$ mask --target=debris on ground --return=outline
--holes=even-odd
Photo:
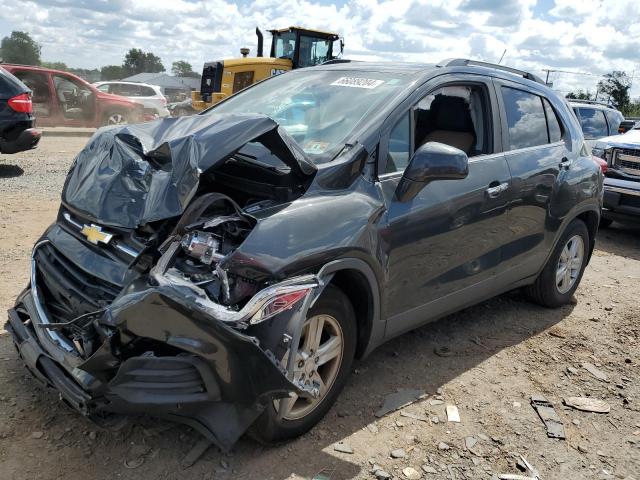
[[[552,404],[544,396],[538,395],[531,395],[531,405],[537,412],[539,416],[545,425],[548,437],[553,438],[564,439],[566,438],[564,428],[562,421],[556,412]]]
[[[405,389],[401,389],[396,392],[388,395],[385,398],[383,406],[374,415],[379,418],[389,413],[409,405],[414,402],[426,396],[426,394],[423,390]]]
[[[144,462],[146,456],[151,452],[151,447],[144,445],[133,445],[129,450],[123,462],[125,468],[130,469],[135,469],[140,467]]]
[[[516,474],[501,474],[497,476],[501,480],[540,480],[539,474],[537,470],[520,454],[520,459],[517,463],[517,467],[524,471],[526,475]]]
[[[601,381],[608,382],[608,375],[599,369],[594,365],[590,363],[583,363],[582,366],[585,370],[589,372],[593,377]]]
[[[458,423],[461,421],[460,418],[459,412],[457,406],[453,405],[446,405],[446,412],[447,418],[449,422],[454,422]]]
[[[31,438],[35,439],[39,439],[43,438],[44,434],[42,431],[35,431],[31,433]]]
[[[339,442],[335,444],[334,445],[334,449],[335,451],[347,454],[353,454],[354,452],[353,448],[348,444],[344,442]]]
[[[430,474],[437,474],[438,472],[434,467],[425,464],[421,467],[424,472]]]
[[[438,449],[442,451],[449,450],[450,448],[450,447],[447,443],[443,442],[439,442],[438,447]]]
[[[411,412],[403,410],[400,413],[401,416],[413,419],[424,422],[429,422],[429,418],[425,415]]]
[[[180,463],[182,468],[185,469],[189,468],[192,466],[200,459],[213,443],[207,438],[203,438],[195,444],[191,449],[182,459]]]
[[[392,451],[391,450],[390,456],[395,459],[402,458],[406,457],[406,452],[404,449],[400,448]]]
[[[444,357],[448,357],[452,355],[453,351],[447,346],[442,346],[434,348],[434,353],[439,356]]]
[[[418,471],[411,467],[407,467],[402,470],[403,474],[407,479],[411,480],[415,480],[420,479],[421,475]]]
[[[386,471],[381,468],[379,468],[373,472],[377,480],[388,480],[392,478],[392,475],[386,472]]]
[[[335,471],[335,469],[333,469],[325,468],[313,476],[312,480],[331,480],[332,476]]]
[[[606,402],[602,400],[592,398],[582,397],[569,397],[564,399],[564,404],[575,409],[583,411],[598,413],[610,413],[610,405]]]

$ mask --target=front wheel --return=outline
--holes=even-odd
[[[320,393],[318,398],[305,398],[294,395],[289,398],[276,400],[269,404],[248,432],[250,436],[262,443],[275,444],[301,435],[309,430],[324,417],[335,401],[347,381],[354,358],[356,345],[356,330],[355,315],[350,301],[342,291],[329,285],[309,311],[304,325],[294,369],[294,377],[299,381],[317,385]],[[288,353],[281,362],[286,366],[288,358]]]
[[[573,295],[579,284],[586,267],[590,242],[589,233],[585,224],[580,219],[575,219],[568,226],[547,262],[543,270],[533,285],[526,288],[526,292],[531,299],[544,306],[554,308],[561,306],[570,302]]]

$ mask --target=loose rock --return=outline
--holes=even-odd
[[[403,473],[406,478],[410,480],[415,480],[420,479],[421,475],[418,471],[411,467],[407,467],[403,469]]]
[[[355,452],[354,451],[351,446],[346,443],[342,442],[338,442],[340,443],[334,444],[334,450],[343,453],[348,454],[352,454]]]
[[[392,451],[391,450],[390,456],[397,459],[400,458],[405,458],[406,456],[406,452],[404,449],[400,448],[401,449],[396,449]]]

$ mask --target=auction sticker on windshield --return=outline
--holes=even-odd
[[[360,88],[371,89],[375,88],[384,83],[384,81],[382,80],[364,78],[350,77],[340,77],[330,85],[339,86]]]

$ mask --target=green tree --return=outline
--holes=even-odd
[[[566,96],[566,98],[570,99],[587,100],[593,100],[594,96],[590,93],[588,91],[584,91],[580,89],[575,92],[569,92]]]
[[[124,78],[126,74],[123,67],[119,65],[107,65],[100,68],[101,80],[105,81],[108,80],[118,80]]]
[[[40,55],[41,51],[41,47],[36,41],[32,39],[28,33],[20,31],[12,31],[11,35],[3,38],[0,45],[0,55],[5,63],[15,63],[27,65],[39,65],[41,61]]]
[[[173,61],[171,71],[173,75],[180,77],[192,77],[198,75],[194,72],[191,64],[183,60]]]
[[[603,95],[606,99],[611,100],[618,110],[623,111],[629,106],[630,100],[629,92],[631,85],[630,79],[624,71],[614,71],[603,76],[603,79],[598,82],[598,93]]]
[[[129,76],[145,72],[156,73],[166,71],[159,57],[150,52],[145,52],[140,49],[132,48],[127,53],[125,56],[122,67]]]
[[[45,61],[41,62],[41,66],[48,68],[59,70],[68,71],[69,69],[67,65],[63,62],[48,62]]]

